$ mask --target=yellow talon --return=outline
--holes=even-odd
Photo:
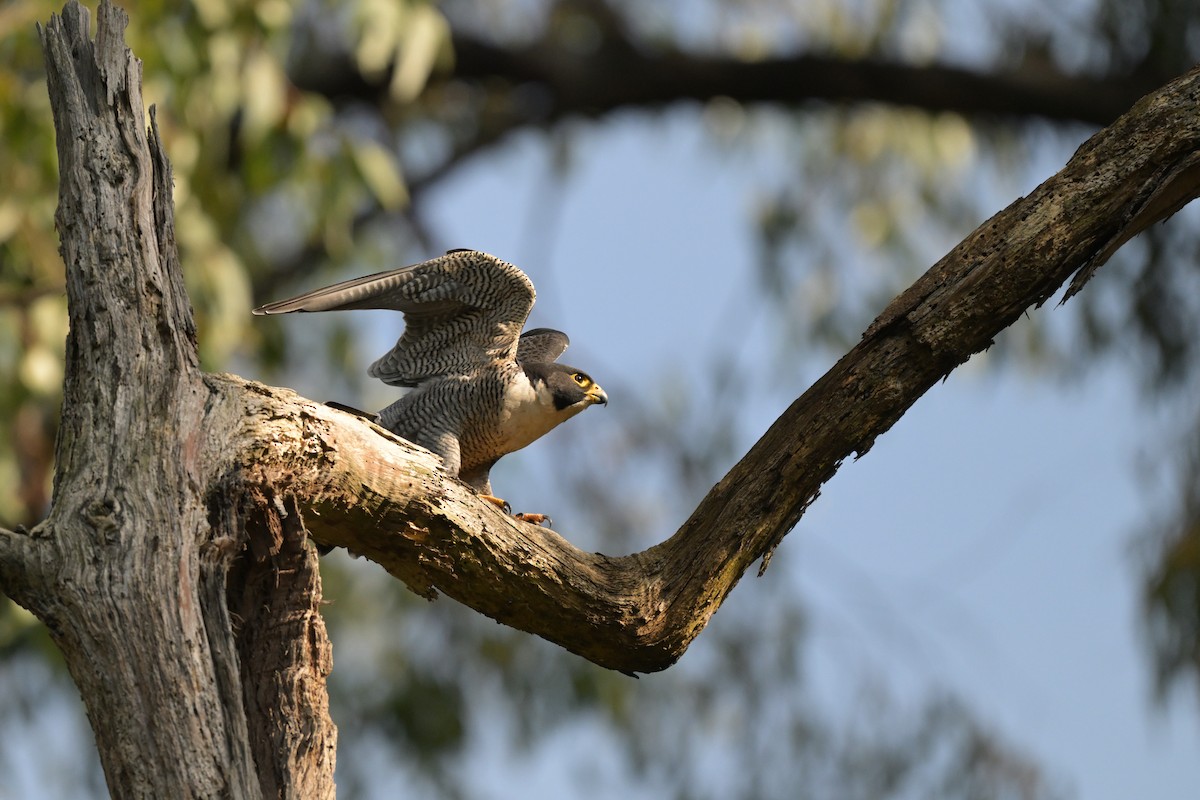
[[[479,497],[484,500],[495,505],[507,514],[512,514],[511,505],[506,500],[487,494],[480,494]]]
[[[544,525],[552,528],[553,524],[553,520],[547,515],[534,513],[520,513],[512,515],[516,519],[540,526]]]

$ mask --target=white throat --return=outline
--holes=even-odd
[[[543,382],[535,386],[524,372],[520,371],[505,393],[503,406],[500,413],[499,426],[503,439],[512,446],[514,450],[524,447],[542,436],[555,427],[583,410],[584,404],[579,404],[560,410],[556,408],[551,390]]]

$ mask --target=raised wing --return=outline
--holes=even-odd
[[[569,344],[569,338],[564,332],[545,328],[539,328],[524,332],[519,339],[516,355],[516,359],[520,364],[543,363],[554,362],[567,348]]]
[[[394,348],[371,366],[368,373],[391,385],[414,386],[433,376],[471,373],[491,363],[516,359],[519,335],[535,300],[534,286],[520,269],[489,254],[470,250],[454,250],[436,259],[347,281],[255,309],[254,314],[267,315],[297,312],[362,309],[390,309],[404,312],[407,327]]]

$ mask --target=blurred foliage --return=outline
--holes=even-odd
[[[285,0],[198,0],[194,3],[140,2],[131,15],[126,41],[143,62],[145,103],[157,105],[160,130],[174,170],[178,243],[192,302],[202,331],[201,356],[210,369],[257,351],[260,334],[247,317],[255,277],[286,270],[306,248],[344,258],[354,246],[354,219],[366,206],[402,210],[408,199],[402,171],[385,135],[337,112],[327,99],[294,89],[285,68],[299,13],[321,11],[315,4],[300,9]],[[35,22],[47,20],[61,5],[47,0],[16,0],[0,7],[0,183],[5,189],[0,208],[0,415],[16,435],[0,437],[0,518],[10,524],[35,522],[45,511],[66,324],[63,274],[54,222],[57,192],[57,165],[52,122]],[[404,67],[392,87],[401,99],[420,89],[446,45],[446,25],[434,7],[424,2],[363,2],[324,8],[322,19],[327,31],[368,70],[402,52]],[[262,350],[268,357],[281,355],[278,343]]]
[[[1189,688],[1194,700],[1200,700],[1200,430],[1193,429],[1180,439],[1184,446],[1177,456],[1178,464],[1167,466],[1157,464],[1156,471],[1172,473],[1174,488],[1157,519],[1152,520],[1150,533],[1138,541],[1139,561],[1146,575],[1143,591],[1146,639],[1155,657],[1155,687],[1159,701],[1165,703],[1175,690]]]
[[[178,240],[207,368],[254,361],[281,372],[303,357],[310,380],[361,381],[355,337],[342,321],[323,322],[309,340],[287,342],[273,325],[249,325],[251,303],[319,271],[361,273],[411,259],[437,238],[420,215],[421,197],[467,157],[491,147],[512,128],[549,126],[512,110],[531,99],[503,78],[465,82],[449,77],[456,29],[511,47],[545,37],[581,48],[634,45],[682,54],[720,52],[747,59],[804,51],[892,57],[919,64],[946,57],[985,67],[1054,63],[1094,73],[1148,70],[1165,80],[1196,62],[1200,10],[1181,0],[1105,0],[1069,12],[1032,3],[955,5],[990,23],[986,42],[957,42],[945,21],[949,0],[731,0],[690,3],[368,0],[197,0],[132,6],[127,41],[144,63],[146,102],[157,104],[160,129],[174,169]],[[338,781],[344,796],[377,796],[390,768],[408,792],[448,798],[489,794],[476,782],[490,752],[516,764],[563,756],[551,744],[559,736],[585,737],[564,768],[586,786],[654,786],[661,797],[1055,797],[1063,792],[952,698],[936,696],[918,709],[900,708],[880,689],[867,687],[849,724],[831,721],[805,689],[805,607],[789,582],[747,581],[678,666],[638,682],[613,674],[445,601],[427,606],[370,565],[335,554],[323,560],[327,614],[336,651],[330,691],[341,737]],[[841,353],[889,298],[995,209],[977,207],[981,182],[1024,192],[1043,143],[1081,135],[1042,123],[1004,124],[881,106],[760,109],[721,97],[696,114],[717,153],[776,150],[778,164],[764,176],[752,219],[761,253],[758,282],[783,354],[801,339]],[[54,226],[58,168],[35,23],[57,11],[58,2],[11,0],[0,7],[0,353],[0,525],[34,524],[47,510],[65,331],[63,276]],[[716,349],[702,389],[667,374],[656,392],[624,392],[621,432],[586,465],[537,476],[563,493],[594,548],[632,550],[687,512],[740,453],[739,408],[765,395],[790,396],[804,388],[753,372],[737,349]],[[1197,236],[1177,225],[1138,240],[1079,298],[1085,328],[1068,342],[1032,325],[1000,345],[1012,359],[1070,367],[1112,350],[1136,355],[1154,395],[1194,386]],[[1199,459],[1183,460],[1180,500],[1146,558],[1148,627],[1164,690],[1181,677],[1200,679]],[[73,692],[41,625],[0,596],[0,721],[29,731],[34,706]],[[101,792],[93,756],[61,796]],[[327,87],[348,65],[386,89]],[[560,128],[545,143],[579,159]],[[771,569],[786,570],[786,547]]]
[[[800,121],[792,167],[771,187],[765,187],[757,216],[763,296],[778,304],[779,317],[791,325],[788,342],[818,342],[832,352],[843,352],[857,341],[863,329],[886,303],[988,215],[970,185],[989,165],[976,154],[981,136],[962,118],[953,114],[932,115],[912,110],[867,106],[841,109]],[[830,234],[848,222],[852,236]]]

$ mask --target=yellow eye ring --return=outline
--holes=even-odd
[[[580,373],[575,373],[572,377],[576,383],[582,386],[586,385],[590,382],[588,378],[584,374]]]

